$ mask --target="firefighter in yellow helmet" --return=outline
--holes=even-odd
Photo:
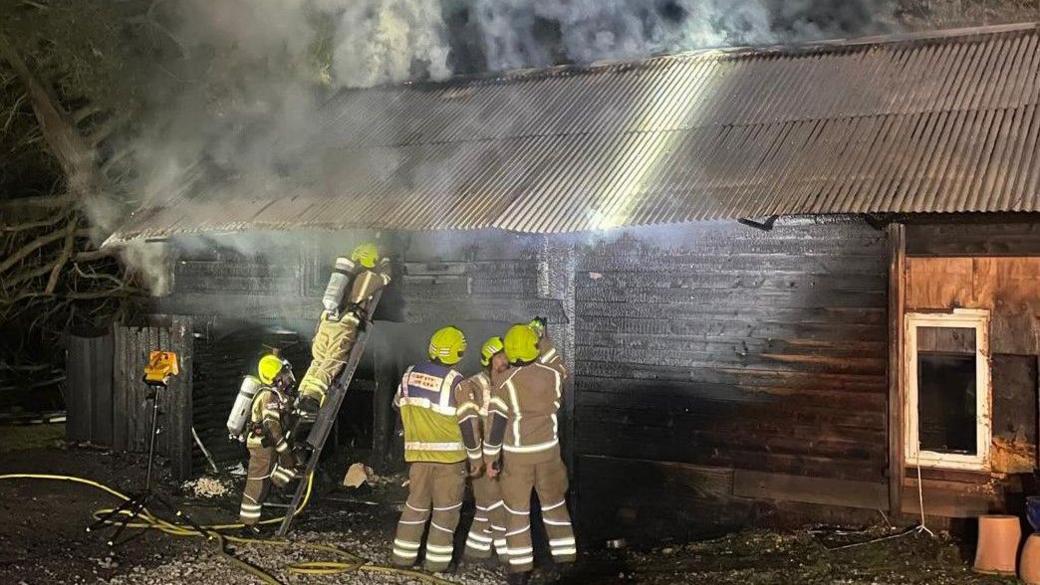
[[[474,496],[476,511],[466,540],[465,557],[472,559],[491,559],[493,549],[497,554],[500,562],[508,567],[508,560],[504,509],[498,481],[484,475],[472,478],[471,484]],[[482,437],[487,431],[488,406],[491,400],[492,376],[496,373],[503,373],[508,367],[502,336],[494,336],[485,341],[481,348],[480,362],[483,367],[481,371],[462,382],[462,391],[479,409]],[[480,450],[469,454],[472,460],[482,457]]]
[[[436,331],[430,339],[428,351],[429,361],[408,368],[402,378],[394,402],[401,415],[405,437],[405,459],[409,464],[409,496],[397,527],[392,549],[392,563],[398,566],[410,566],[417,561],[422,545],[422,536],[428,520],[430,525],[425,547],[424,568],[432,572],[445,571],[453,559],[453,540],[459,517],[465,485],[467,452],[471,461],[471,474],[481,474],[479,408],[461,389],[462,375],[453,368],[461,359],[467,347],[465,336],[457,327],[449,326]]]
[[[368,304],[375,293],[390,283],[390,267],[388,258],[381,258],[375,244],[365,243],[356,247],[349,258],[338,257],[323,298],[323,308],[312,344],[312,361],[300,384],[300,395],[298,408],[302,422],[313,422],[330,386],[345,364],[356,340],[359,329],[371,320]]]
[[[295,381],[289,362],[274,354],[266,354],[259,361],[257,370],[260,387],[252,401],[246,444],[250,455],[246,484],[240,509],[240,519],[245,527],[244,532],[249,535],[259,535],[258,523],[261,515],[262,505],[269,491],[271,483],[283,487],[296,477],[296,461],[286,437],[295,394]]]
[[[558,434],[558,413],[563,397],[563,383],[568,373],[562,359],[546,334],[545,320],[537,319],[529,323],[513,325],[504,336],[504,349],[510,368],[492,376],[493,389],[489,407],[490,429],[483,449],[489,476],[496,477],[501,464],[500,485],[505,509],[511,583],[526,583],[533,568],[533,553],[530,523],[531,490],[536,490],[552,557],[557,564],[576,561],[576,543],[565,498],[568,488],[568,473],[561,456]]]

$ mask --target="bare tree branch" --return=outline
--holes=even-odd
[[[35,76],[8,38],[0,33],[0,56],[6,60],[27,89],[29,99],[37,118],[41,131],[49,146],[52,153],[58,160],[68,180],[70,190],[78,199],[87,198],[100,189],[100,178],[95,167],[93,151],[75,129],[67,114],[60,106],[51,89]]]
[[[74,246],[77,221],[71,220],[68,225],[63,250],[60,257],[55,263],[50,274],[47,284],[44,290],[45,294],[50,294],[54,292],[57,286],[62,267],[67,263],[74,250]]]
[[[15,198],[0,201],[0,211],[18,209],[25,209],[30,208],[43,209],[62,208],[74,202],[73,196],[69,194],[57,195]]]
[[[99,145],[110,137],[114,131],[127,121],[126,116],[114,116],[106,121],[97,128],[88,138],[89,143],[95,147]]]
[[[5,272],[35,251],[66,236],[66,227],[41,236],[28,243],[13,254],[0,263],[0,274]],[[85,229],[75,229],[72,236],[89,237],[89,230]]]
[[[39,228],[52,226],[64,220],[64,216],[59,214],[44,220],[29,222],[25,222],[20,224],[4,225],[0,225],[0,233],[9,233],[25,231]]]
[[[12,107],[0,134],[6,135],[14,118],[28,94],[22,93],[17,99]]]
[[[71,260],[75,263],[90,263],[105,258],[113,257],[117,256],[118,252],[110,248],[107,248],[103,250],[96,250],[77,253]]]
[[[71,118],[74,124],[78,125],[85,119],[102,111],[101,108],[93,104],[89,104],[81,108],[72,113]]]
[[[8,277],[3,280],[4,287],[8,289],[12,289],[16,286],[28,281],[44,276],[52,270],[58,261],[53,261],[27,271],[21,273],[17,273]]]

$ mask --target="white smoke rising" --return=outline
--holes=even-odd
[[[320,163],[328,118],[322,106],[336,91],[416,80],[441,80],[460,72],[470,73],[552,65],[561,62],[584,63],[732,44],[765,44],[881,31],[893,8],[888,0],[564,0],[184,0],[178,3],[160,3],[160,16],[177,48],[177,56],[157,64],[150,106],[132,138],[135,168],[129,190],[149,206],[185,198],[221,201],[229,205],[250,205],[252,200],[325,193],[334,179]],[[159,270],[148,254],[135,253],[126,258],[144,272]],[[441,174],[451,161],[431,161],[428,169],[410,169],[417,178]],[[345,114],[369,117],[389,115],[378,110]],[[502,112],[519,119],[524,112]]]
[[[450,50],[439,2],[418,0],[374,0],[360,1],[338,0],[320,0],[320,8],[332,15],[337,26],[331,82],[338,87],[369,87],[382,84],[404,82],[415,76],[414,64],[422,64],[431,79],[442,80],[452,75],[447,61]]]

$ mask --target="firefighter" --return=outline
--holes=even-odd
[[[269,491],[271,482],[282,488],[296,477],[296,461],[284,431],[290,427],[288,421],[295,396],[295,382],[289,362],[273,354],[267,354],[260,359],[258,365],[258,376],[262,386],[252,400],[249,432],[246,442],[250,454],[247,478],[240,510],[240,518],[246,535],[255,536],[261,534],[258,527],[263,503]]]
[[[331,384],[346,362],[356,340],[359,329],[371,320],[367,305],[374,294],[389,284],[390,280],[389,258],[381,258],[375,244],[367,243],[356,247],[349,258],[342,257],[338,258],[323,299],[323,308],[312,344],[312,361],[300,384],[299,412],[302,422],[313,422]]]
[[[408,368],[402,378],[394,403],[400,412],[405,434],[405,459],[409,464],[409,495],[397,527],[392,552],[392,563],[397,566],[412,566],[418,558],[423,533],[428,519],[430,526],[425,548],[424,568],[432,573],[447,570],[452,560],[454,533],[458,523],[466,479],[467,458],[472,459],[471,470],[474,475],[482,472],[479,408],[461,389],[462,375],[453,368],[460,360],[467,346],[463,331],[451,326],[436,331],[430,339],[428,351],[430,361]]]
[[[498,481],[484,475],[473,477],[471,484],[474,496],[476,511],[467,537],[465,553],[466,558],[480,560],[492,558],[492,548],[496,552],[501,563],[508,566],[504,509]],[[504,351],[504,341],[499,335],[486,340],[482,347],[480,362],[484,369],[478,373],[463,381],[463,391],[479,408],[482,437],[487,432],[488,405],[491,399],[491,379],[493,374],[503,372],[509,367]],[[470,453],[471,457],[481,457],[480,453]]]
[[[510,366],[506,371],[493,376],[493,392],[489,408],[490,428],[484,447],[485,462],[490,477],[500,476],[500,484],[505,508],[511,583],[527,583],[534,568],[530,521],[531,490],[537,492],[552,557],[556,563],[573,563],[576,559],[576,543],[565,498],[568,488],[568,473],[561,456],[558,434],[558,414],[563,394],[563,385],[567,372],[560,355],[546,335],[544,320],[536,319],[530,323],[513,325],[504,336],[505,353]]]

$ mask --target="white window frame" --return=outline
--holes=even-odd
[[[905,374],[906,402],[904,438],[906,464],[914,466],[969,470],[989,470],[992,433],[991,404],[992,400],[989,355],[989,329],[990,315],[988,310],[970,309],[958,309],[950,313],[909,313],[905,315]],[[918,418],[918,361],[917,328],[923,327],[974,328],[976,344],[976,455],[969,455],[945,453],[920,449]]]

